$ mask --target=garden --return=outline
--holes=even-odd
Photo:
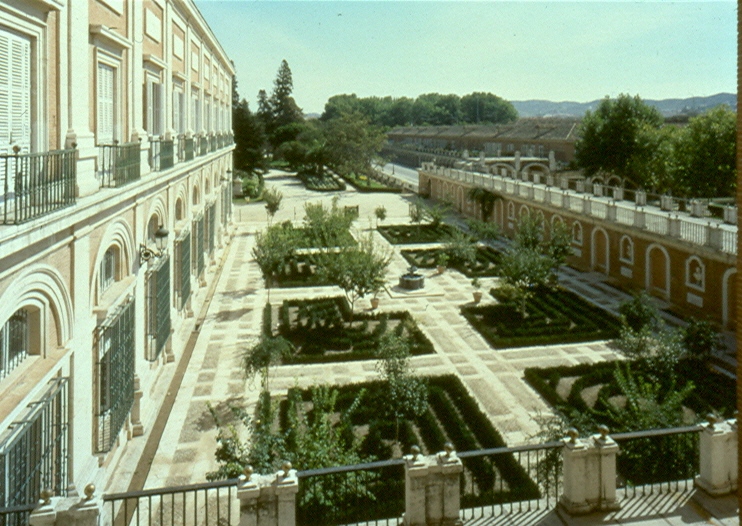
[[[312,171],[301,171],[297,173],[297,175],[307,189],[314,191],[341,191],[346,189],[346,184],[341,180],[325,172],[321,176]]]
[[[421,332],[411,315],[407,312],[376,313],[362,312],[352,313],[346,298],[340,296],[302,300],[286,300],[277,310],[278,333],[291,343],[293,351],[283,358],[283,363],[314,363],[374,359],[381,337],[389,331],[408,340],[411,355],[429,354],[434,352],[434,347],[427,337]],[[274,315],[273,308],[267,305],[264,311],[263,325],[267,334],[271,336],[274,325]]]
[[[348,174],[343,176],[343,179],[354,187],[358,191],[363,193],[374,192],[396,193],[400,193],[403,191],[399,188],[389,186],[366,175],[359,175],[354,172]]]
[[[392,244],[403,244],[434,243],[443,242],[450,238],[457,229],[444,223],[438,224],[397,225],[383,226],[378,227],[378,230],[383,237]]]
[[[481,335],[496,349],[613,339],[619,336],[621,321],[602,309],[587,302],[572,292],[562,289],[543,286],[537,289],[526,303],[526,316],[524,317],[517,304],[509,301],[493,305],[461,307],[462,314]],[[494,290],[490,292],[497,297],[498,291]]]
[[[404,250],[400,252],[407,262],[419,268],[434,268],[445,260],[447,267],[455,269],[468,277],[488,277],[497,275],[497,268],[501,255],[499,251],[487,246],[475,246],[472,252],[473,258],[457,258],[445,247],[437,249],[423,250]]]

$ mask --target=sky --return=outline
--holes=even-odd
[[[673,2],[665,1],[605,2],[587,1],[428,1],[394,0],[374,1],[194,0],[235,66],[239,92],[255,111],[258,90],[265,89],[270,95],[280,62],[286,58],[293,74],[294,98],[305,113],[321,113],[329,96],[353,92],[360,97],[373,96],[413,97],[430,92],[466,94],[476,91],[492,92],[508,100],[538,99],[585,102],[622,93],[637,94],[646,99],[681,98],[736,91],[736,1]]]

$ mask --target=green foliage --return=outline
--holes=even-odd
[[[566,224],[560,221],[556,221],[552,226],[549,240],[547,244],[546,251],[547,255],[551,258],[553,267],[557,268],[564,264],[568,255],[572,254],[571,244],[572,242],[572,236],[570,231]]]
[[[342,115],[327,122],[323,129],[327,164],[339,173],[344,175],[352,173],[367,175],[371,173],[372,163],[380,151],[385,140],[383,132],[378,128],[370,124],[368,120],[359,113],[343,113]]]
[[[468,265],[473,264],[477,256],[477,248],[469,236],[460,230],[454,229],[444,243],[444,252],[440,256],[447,255],[450,260],[453,264]]]
[[[379,221],[383,221],[385,220],[387,216],[387,212],[386,208],[382,205],[380,205],[375,208],[374,213],[377,219],[377,227]]]
[[[582,120],[580,140],[575,144],[575,155],[577,163],[589,177],[601,171],[613,173],[631,180],[637,185],[643,185],[644,181],[643,166],[651,157],[653,153],[648,147],[648,142],[638,140],[639,135],[649,129],[659,129],[664,121],[659,111],[643,102],[639,96],[632,97],[622,93],[617,99],[605,98],[594,112],[588,111]]]
[[[713,354],[723,349],[724,345],[720,335],[715,328],[709,321],[692,318],[683,331],[683,343],[690,357],[703,362],[707,362]]]
[[[233,156],[234,170],[243,170],[251,174],[259,172],[265,169],[264,147],[266,139],[263,126],[259,118],[252,113],[246,100],[240,99],[237,90],[237,80],[233,79],[232,127],[234,135],[235,146]]]
[[[252,250],[252,254],[261,270],[270,294],[270,289],[277,275],[282,272],[286,265],[294,258],[298,241],[296,230],[288,223],[269,226],[264,232],[257,233],[255,244]]]
[[[553,264],[551,258],[540,253],[535,249],[516,246],[515,248],[511,248],[504,253],[500,260],[498,272],[504,284],[510,288],[516,302],[520,304],[521,317],[526,317],[526,303],[534,296],[536,286],[545,285],[550,277]]]
[[[637,294],[634,294],[631,299],[624,302],[619,306],[618,311],[627,327],[633,331],[640,331],[646,327],[652,330],[657,327],[660,319],[658,310],[652,301],[650,296],[645,291],[641,291]]]
[[[351,323],[352,323],[355,301],[369,294],[378,292],[384,286],[386,271],[392,256],[391,251],[384,251],[374,243],[372,235],[363,236],[356,245],[342,248],[339,252],[328,254],[325,258],[322,270],[329,281],[340,287],[345,293],[351,308]]]
[[[519,218],[517,225],[513,243],[516,247],[531,250],[540,250],[544,239],[544,227],[542,217],[534,213],[529,212]]]
[[[435,227],[428,225],[394,225],[378,227],[379,233],[392,244],[404,244],[427,243],[443,242],[453,231],[455,227],[446,224],[442,224]]]
[[[279,209],[282,201],[283,195],[276,187],[268,187],[263,192],[263,198],[265,205],[266,210],[269,217],[269,221],[272,220],[275,215]]]
[[[271,96],[269,100],[273,121],[272,129],[276,129],[289,124],[303,120],[302,110],[297,105],[292,96],[293,86],[292,72],[286,60],[282,60],[278,70]]]
[[[450,207],[447,203],[435,203],[431,205],[428,205],[423,202],[424,217],[430,221],[431,227],[436,228],[441,225],[443,220],[449,211]]]
[[[269,373],[272,366],[279,365],[283,359],[293,354],[294,349],[290,342],[281,336],[275,337],[263,335],[258,343],[244,352],[242,358],[242,363],[244,372],[247,379],[252,382],[257,375],[261,374],[261,387],[263,391],[269,391]]]
[[[483,222],[487,222],[489,220],[497,200],[502,200],[502,196],[499,194],[481,187],[477,186],[469,189],[467,193],[468,199],[476,202],[480,208],[480,217]]]
[[[426,218],[425,213],[425,206],[423,200],[418,198],[411,202],[409,206],[409,214],[411,222],[419,225]]]
[[[304,230],[310,246],[323,247],[335,247],[348,245],[348,240],[350,228],[354,218],[338,207],[338,199],[336,195],[332,201],[331,207],[327,208],[322,202],[313,203],[309,202],[305,204]]]
[[[470,233],[476,238],[484,242],[495,242],[501,235],[501,231],[497,223],[493,222],[488,222],[477,220],[472,220],[470,219],[465,222]]]
[[[235,170],[235,177],[241,177],[243,194],[252,199],[256,199],[260,197],[263,191],[264,183],[262,176],[258,174],[250,174],[246,172]]]
[[[705,198],[734,196],[736,185],[736,114],[726,106],[720,106],[702,115],[691,119],[688,125],[678,133],[674,149],[675,156],[674,187],[676,195]]]
[[[517,119],[518,115],[516,110],[511,103],[491,93],[477,92],[461,97],[461,114],[463,122],[481,124],[479,123],[494,124],[499,124],[513,122]]]

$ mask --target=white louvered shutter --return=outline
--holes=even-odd
[[[172,123],[172,127],[175,132],[179,134],[182,133],[181,126],[181,100],[182,92],[176,89],[173,93],[173,102]]]
[[[158,82],[153,85],[153,106],[155,134],[159,136],[163,135],[165,126],[164,111],[164,86]]]
[[[154,91],[153,87],[154,83],[150,80],[146,80],[144,87],[144,109],[145,113],[144,118],[145,124],[145,128],[149,135],[155,135],[154,122],[154,97],[153,95]]]
[[[98,63],[97,88],[97,121],[96,132],[98,144],[112,144],[115,139],[115,69],[107,65]]]
[[[21,146],[21,153],[30,153],[31,141],[31,70],[30,66],[31,50],[30,40],[14,34],[0,30],[0,153],[10,153],[14,145]]]

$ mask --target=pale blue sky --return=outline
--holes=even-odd
[[[328,97],[341,93],[355,93],[360,96],[410,96],[431,92],[466,94],[475,91],[490,91],[509,100],[541,99],[587,101],[628,92],[650,99],[700,96],[736,91],[736,1],[683,2],[580,2],[490,1],[486,2],[360,1],[195,0],[200,9],[236,67],[239,91],[255,109],[258,89],[270,92],[279,64],[284,57],[292,68],[295,100],[307,112],[321,112]]]

